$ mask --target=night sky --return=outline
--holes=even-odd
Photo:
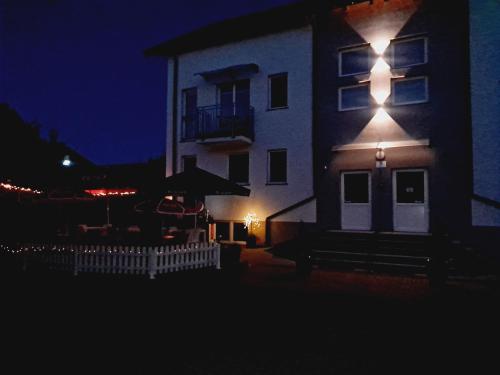
[[[253,12],[290,2],[295,0],[184,0],[180,1],[158,0],[0,0],[0,102],[5,102],[18,111],[25,121],[39,123],[45,136],[52,127],[58,131],[60,139],[97,164],[140,162],[163,154],[165,146],[166,90],[166,63],[161,58],[143,58],[143,50],[178,35],[223,19]]]

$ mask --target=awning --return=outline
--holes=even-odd
[[[235,65],[220,69],[208,71],[203,72],[195,73],[195,75],[199,75],[203,77],[206,81],[214,83],[227,81],[232,80],[248,78],[252,75],[259,72],[259,68],[257,64],[252,63],[250,64],[245,64]]]

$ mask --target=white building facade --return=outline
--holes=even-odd
[[[313,224],[316,220],[316,208],[313,196],[313,125],[312,26],[303,26],[170,56],[168,62],[166,176],[180,172],[192,165],[236,182],[251,190],[250,197],[230,196],[208,196],[204,203],[217,224],[217,231],[226,241],[235,242],[243,240],[241,233],[243,221],[248,214],[254,214],[261,224],[252,228],[259,244],[266,240],[266,219],[274,215],[273,222],[280,221],[280,216],[275,214],[307,199],[307,203],[283,214],[282,220],[296,226],[301,222]]]

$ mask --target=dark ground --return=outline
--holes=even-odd
[[[256,252],[241,256],[250,265],[246,269],[173,274],[153,281],[141,278],[56,275],[36,272],[2,272],[2,366],[15,365],[7,373],[23,372],[35,366],[37,372],[118,372],[151,373],[180,374],[282,374],[455,373],[498,373],[499,324],[498,289],[496,284],[485,286],[450,282],[442,290],[429,290],[426,279],[389,277],[359,273],[330,273],[315,270],[309,280],[298,279],[293,272],[293,267],[285,262],[260,262]],[[358,288],[342,287],[346,279],[358,284]],[[396,292],[392,294],[380,293],[391,285]],[[329,278],[323,284],[321,277]],[[374,283],[384,288],[372,287]]]

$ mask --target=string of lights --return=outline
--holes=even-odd
[[[30,188],[17,186],[9,183],[0,183],[0,188],[7,191],[36,194],[42,194],[42,191],[37,190]]]

